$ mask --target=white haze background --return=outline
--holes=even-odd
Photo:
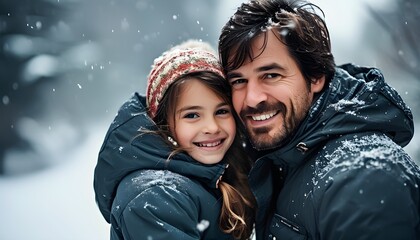
[[[102,217],[95,203],[92,184],[93,172],[97,158],[97,154],[102,143],[104,135],[116,112],[118,107],[129,95],[121,96],[121,101],[110,107],[106,108],[109,113],[108,118],[101,118],[92,123],[87,134],[80,139],[73,133],[72,128],[66,121],[62,121],[51,131],[47,132],[39,130],[45,127],[42,123],[27,120],[24,125],[32,133],[36,132],[36,137],[32,142],[36,143],[36,149],[43,154],[47,162],[61,162],[46,169],[32,173],[13,176],[0,177],[0,211],[1,215],[0,234],[0,240],[30,240],[77,239],[81,240],[104,239],[109,239],[109,226]],[[380,61],[374,51],[364,45],[365,20],[371,17],[366,10],[365,4],[368,3],[375,8],[385,8],[390,6],[389,0],[358,0],[348,1],[318,0],[314,2],[324,10],[332,39],[333,50],[338,64],[352,62],[362,65],[381,66]],[[217,13],[214,18],[214,32],[219,30],[241,1],[236,0],[215,1]],[[392,84],[392,78],[398,77],[398,74],[384,71],[386,79],[399,91],[403,98],[409,102],[414,97],[410,82],[406,85]],[[29,153],[15,152],[8,155],[9,161],[20,161],[33,156]],[[420,139],[417,132],[415,137],[410,145],[405,149],[410,153],[414,153]],[[373,29],[387,37],[379,26],[371,22]],[[137,90],[132,86],[127,86],[130,92]],[[152,25],[162,23],[156,22],[148,22]],[[122,79],[119,86],[125,87]],[[172,12],[171,16],[177,16],[177,12]],[[137,66],[126,66],[127,70]],[[39,69],[44,72],[49,69]],[[83,85],[79,85],[81,92]],[[175,22],[177,17],[172,17]],[[213,36],[219,36],[217,32]]]

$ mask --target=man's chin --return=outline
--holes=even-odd
[[[266,131],[261,131],[264,129],[258,129],[257,131],[253,131],[249,129],[248,130],[248,136],[250,140],[250,142],[253,148],[259,151],[270,150],[275,149],[284,145],[287,140],[282,134],[278,132],[276,133],[272,132],[271,133],[269,129],[266,129]]]
[[[251,141],[250,141],[253,148],[259,151],[268,150],[276,148],[280,146],[280,143],[276,143],[278,142],[271,138],[267,139],[266,137],[259,137],[255,135],[251,135],[250,137]]]
[[[271,150],[276,148],[280,146],[278,145],[265,143],[257,142],[251,142],[252,146],[255,150],[260,151]]]

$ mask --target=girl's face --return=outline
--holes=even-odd
[[[180,95],[177,101],[175,112],[175,117],[171,119],[169,124],[172,133],[177,142],[191,157],[200,162],[206,164],[213,164],[221,161],[233,142],[236,132],[236,127],[234,118],[232,114],[232,110],[228,103],[218,96],[198,79],[192,78],[182,83]]]

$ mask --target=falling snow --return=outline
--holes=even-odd
[[[210,223],[210,222],[204,219],[200,221],[197,225],[197,229],[201,232],[203,232],[209,227]]]
[[[48,103],[52,109],[41,109],[43,122],[23,128],[17,121],[7,124],[5,128],[27,131],[27,138],[46,160],[41,163],[60,162],[58,166],[52,165],[42,171],[8,177],[0,178],[0,186],[2,214],[6,219],[0,227],[0,239],[66,239],[71,231],[74,239],[109,239],[109,226],[100,214],[93,196],[92,184],[94,165],[105,133],[109,126],[111,116],[115,114],[119,102],[127,97],[127,92],[133,90],[141,90],[149,64],[146,59],[153,59],[162,48],[187,37],[183,34],[215,42],[222,24],[240,2],[220,1],[220,5],[215,15],[211,15],[211,25],[206,25],[206,15],[200,18],[187,12],[180,14],[171,10],[165,18],[173,19],[162,25],[166,29],[159,32],[160,15],[152,21],[145,23],[133,17],[144,16],[138,13],[150,7],[145,1],[137,1],[133,7],[135,15],[129,15],[130,11],[115,11],[126,7],[123,2],[113,1],[109,9],[106,4],[93,5],[84,12],[80,8],[75,16],[81,16],[92,11],[92,7],[100,7],[106,14],[95,14],[85,19],[80,18],[81,22],[95,27],[102,45],[98,46],[90,32],[74,28],[78,24],[71,24],[69,20],[60,17],[61,23],[51,26],[44,20],[25,21],[32,16],[25,17],[21,27],[37,35],[31,38],[22,34],[9,35],[2,46],[2,50],[13,58],[28,63],[22,67],[22,81],[13,80],[7,87],[14,91],[0,95],[2,107],[19,111],[16,97],[30,99],[26,93],[28,85],[41,83],[47,91],[37,93],[36,98]],[[365,37],[364,26],[369,24],[361,24],[362,17],[355,19],[354,14],[357,7],[368,1],[353,2],[347,6],[348,14],[336,10],[335,5],[327,2],[324,3],[332,36],[335,54],[338,64],[355,59],[356,63],[383,66],[392,61],[388,59],[382,60],[376,52],[371,51]],[[400,163],[409,171],[415,167],[402,160],[391,162],[385,157],[396,153],[384,151],[363,151],[363,145],[354,139],[347,142],[341,148],[328,152],[327,157],[333,161],[319,171],[317,177],[324,177],[335,168],[340,168],[343,172],[359,168],[372,168],[386,171],[390,165]],[[66,131],[56,125],[67,120],[51,118],[62,113],[55,110],[65,108],[66,103],[58,95],[71,95],[72,99],[81,99],[79,94],[83,94],[93,88],[92,99],[86,99],[82,102],[70,103],[96,113],[102,111],[109,114],[95,116],[93,121],[86,125],[65,126]],[[417,82],[406,81],[405,72],[397,71],[391,66],[384,69],[398,88],[403,90],[408,100],[416,98]],[[83,40],[89,42],[89,47],[75,48],[61,53],[55,44],[62,45],[67,44],[74,36],[82,36]],[[183,20],[187,20],[196,32],[187,32],[184,24],[182,30],[166,35],[169,22],[181,24]],[[68,70],[89,70],[89,76],[80,76],[70,75],[70,79],[60,79],[47,87],[55,76],[63,75]],[[25,159],[36,160],[31,153],[11,151],[7,157],[18,164]],[[5,20],[18,18],[20,13],[9,9],[5,12],[0,24],[0,30],[2,35],[8,26]],[[335,158],[349,151],[354,150],[355,164],[334,162]],[[417,131],[420,126],[416,124],[416,137],[408,146],[412,154],[418,152],[419,139]],[[40,42],[42,32],[59,39],[58,43]],[[410,54],[409,49],[390,48],[401,58],[406,57]],[[63,116],[88,117],[87,113],[64,112]],[[136,43],[144,40],[142,51],[133,51],[134,47],[130,39]],[[346,102],[330,106],[335,110],[348,106]],[[86,129],[84,136],[75,138],[73,134]],[[55,0],[50,3],[65,6],[66,1]],[[363,143],[380,140],[380,135],[375,139],[362,139]],[[418,111],[417,102],[412,100],[413,111]],[[347,114],[354,116],[357,112],[345,108]],[[22,199],[26,199],[31,195],[29,204],[22,204]],[[206,227],[204,219],[196,228]],[[385,149],[390,142],[385,141],[380,149]],[[360,189],[358,194],[366,194],[365,189]],[[88,85],[85,79],[89,81],[99,85]],[[412,61],[410,66],[418,66],[417,62]],[[386,199],[380,199],[379,203],[386,204]],[[415,23],[404,20],[404,25]],[[361,160],[365,157],[372,159],[365,162]],[[51,231],[45,231],[45,226],[50,226]],[[155,8],[151,13],[156,13],[159,8]],[[68,80],[69,85],[60,85]],[[329,176],[325,181],[334,181]],[[68,196],[78,196],[76,200]],[[73,4],[80,1],[67,1]],[[211,37],[204,38],[209,32]],[[115,151],[124,151],[118,147]],[[318,186],[324,181],[317,181]],[[355,106],[359,103],[351,101]],[[55,98],[45,98],[51,95]],[[148,240],[154,239],[149,235]],[[58,55],[49,55],[54,52]]]

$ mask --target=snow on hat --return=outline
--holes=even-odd
[[[149,72],[146,94],[146,100],[149,110],[149,114],[151,118],[155,117],[159,104],[169,86],[178,79],[187,74],[198,72],[207,71],[212,72],[224,77],[221,65],[218,60],[209,44],[195,40],[190,40],[188,41],[176,46],[165,52],[159,57],[155,59],[150,74]]]

